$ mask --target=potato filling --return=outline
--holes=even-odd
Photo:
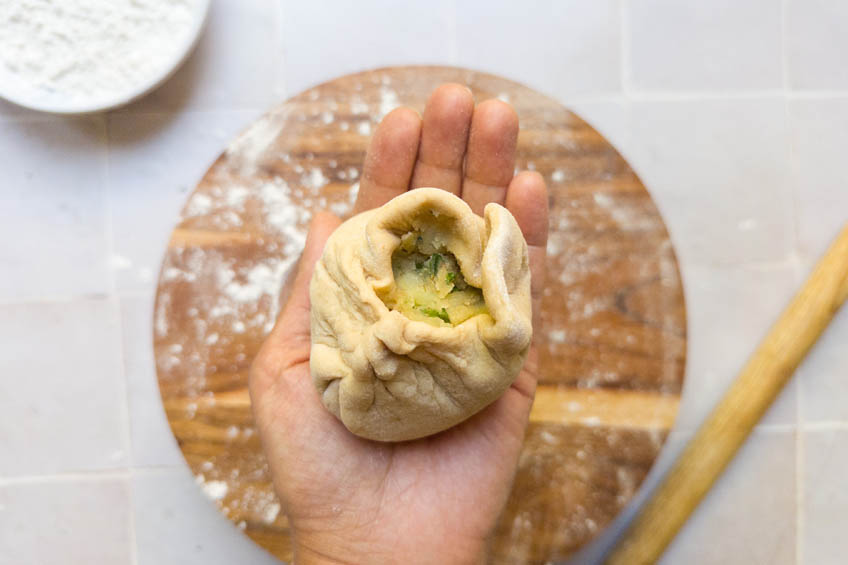
[[[391,291],[380,297],[388,308],[401,312],[411,320],[422,321],[438,327],[455,326],[476,315],[489,313],[481,290],[470,285],[465,281],[455,257],[428,234],[415,231],[402,235],[401,244],[392,255],[392,266],[395,284]]]

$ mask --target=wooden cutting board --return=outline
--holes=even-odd
[[[494,540],[493,563],[518,563],[565,559],[599,533],[632,498],[657,456],[677,413],[685,362],[685,308],[678,267],[664,223],[642,183],[615,149],[585,122],[553,100],[507,79],[463,69],[419,66],[389,68],[342,77],[299,94],[270,111],[233,142],[206,173],[187,203],[164,256],[154,315],[154,346],[162,400],[174,435],[199,484],[228,518],[256,542],[285,561],[292,557],[287,522],[274,495],[252,419],[247,384],[249,366],[280,307],[279,293],[301,251],[309,218],[319,208],[345,215],[351,208],[368,139],[382,116],[400,103],[421,111],[430,92],[446,80],[468,84],[478,102],[494,96],[514,104],[521,120],[517,168],[538,170],[547,179],[551,196],[548,286],[545,290],[541,336],[541,378],[515,484]]]

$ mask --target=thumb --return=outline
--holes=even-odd
[[[315,215],[310,225],[304,249],[298,263],[294,279],[288,290],[288,296],[284,306],[267,341],[271,347],[280,346],[290,350],[306,344],[306,356],[308,356],[310,329],[310,308],[309,287],[315,265],[322,253],[327,239],[342,221],[334,215],[326,212],[320,212]],[[282,294],[286,294],[285,287]]]

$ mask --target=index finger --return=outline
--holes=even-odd
[[[358,213],[380,206],[408,189],[417,155],[421,130],[421,119],[417,113],[408,108],[397,108],[388,114],[379,125],[367,149],[359,191],[353,213]]]

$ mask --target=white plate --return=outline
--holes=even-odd
[[[0,97],[21,106],[35,110],[58,114],[82,114],[102,111],[122,106],[131,102],[150,92],[169,78],[180,66],[190,54],[198,39],[205,24],[208,15],[210,0],[196,0],[191,28],[184,41],[174,49],[171,61],[158,74],[122,93],[105,97],[92,97],[88,99],[79,99],[69,100],[61,93],[51,93],[34,87],[16,75],[10,73],[0,64]]]

